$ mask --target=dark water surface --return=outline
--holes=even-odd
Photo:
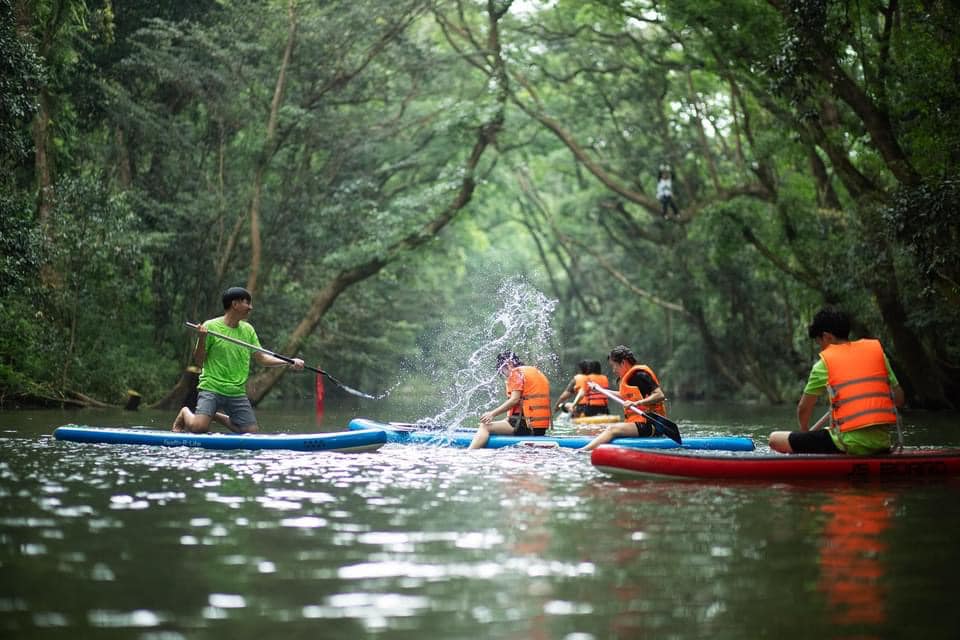
[[[617,480],[593,470],[588,456],[565,450],[480,451],[395,445],[367,454],[222,451],[55,442],[50,433],[62,423],[167,427],[173,416],[156,412],[0,412],[0,638],[138,639],[143,640],[317,638],[560,638],[574,640],[613,638],[852,638],[957,638],[960,634],[955,593],[960,560],[960,479],[887,483],[719,483],[655,480]],[[681,405],[673,410],[685,435],[753,435],[761,445],[769,431],[790,426],[792,409]],[[960,416],[907,415],[907,444],[960,446]],[[265,431],[306,432],[317,429],[311,409],[257,411]],[[326,415],[322,431],[341,431],[352,416],[405,420],[417,419],[383,402]]]

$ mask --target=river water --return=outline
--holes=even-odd
[[[475,451],[394,444],[367,454],[225,451],[64,443],[50,437],[54,427],[66,423],[167,428],[173,416],[167,412],[0,412],[0,638],[181,640],[186,639],[410,638],[596,639],[615,638],[798,638],[956,638],[960,633],[954,588],[960,564],[960,480],[940,479],[874,483],[722,483],[658,480],[619,480],[594,470],[588,456],[564,449]],[[750,435],[762,444],[767,432],[791,425],[791,407],[674,406],[683,435]],[[263,431],[341,431],[351,416],[404,420],[420,418],[387,401],[329,411],[319,428],[310,408],[258,410]],[[960,416],[907,415],[907,444],[960,446]]]

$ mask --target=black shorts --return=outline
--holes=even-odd
[[[798,453],[829,454],[843,453],[835,445],[830,433],[827,429],[822,429],[816,431],[798,432],[791,432],[788,437],[789,445],[793,452]]]
[[[579,404],[574,407],[573,415],[577,417],[585,417],[608,414],[608,408],[606,404],[602,405],[591,405]]]
[[[516,415],[514,416],[508,416],[508,422],[513,430],[513,435],[518,436],[542,436],[546,434],[547,428],[532,428],[528,426],[525,419],[522,416]]]
[[[655,434],[655,430],[652,424],[648,422],[644,423],[638,422],[635,423],[638,433],[638,437],[651,437]]]

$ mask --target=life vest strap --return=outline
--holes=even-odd
[[[847,422],[861,416],[873,414],[884,414],[882,415],[892,416],[893,420],[882,421],[876,424],[894,423],[899,415],[895,409],[874,408],[855,413],[840,419],[835,419],[834,424],[839,427],[840,427]]]
[[[876,397],[883,398],[888,398],[892,395],[885,392],[881,392],[869,392],[854,396],[837,399],[833,400],[831,403],[834,408],[838,408],[843,405],[852,402],[863,399]]]
[[[885,376],[872,376],[870,377],[866,377],[848,380],[839,384],[827,387],[831,390],[831,395],[836,395],[837,391],[842,388],[854,384],[859,384],[869,382],[885,382],[889,383],[889,378]]]

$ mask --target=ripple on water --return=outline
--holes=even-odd
[[[100,637],[130,636],[143,640],[182,640],[177,629],[204,629],[224,638],[240,624],[258,625],[249,635],[296,634],[296,629],[276,627],[277,621],[346,620],[341,629],[379,631],[384,637],[411,628],[425,637],[483,637],[530,637],[518,621],[549,618],[546,636],[575,639],[610,637],[609,619],[623,614],[624,635],[679,637],[669,594],[683,590],[685,606],[701,621],[741,619],[775,582],[764,582],[766,567],[776,564],[776,548],[791,549],[779,560],[790,567],[816,555],[817,509],[823,491],[613,479],[593,469],[587,456],[566,450],[509,450],[470,452],[455,448],[387,445],[377,453],[224,452],[133,447],[51,446],[22,439],[0,444],[0,489],[4,497],[0,520],[1,568],[15,566],[44,580],[18,582],[0,603],[0,609],[39,627],[78,627],[55,632],[80,637],[79,629],[98,629]],[[680,424],[685,436],[721,432],[714,425]],[[915,501],[901,508],[915,518],[922,505]]]

